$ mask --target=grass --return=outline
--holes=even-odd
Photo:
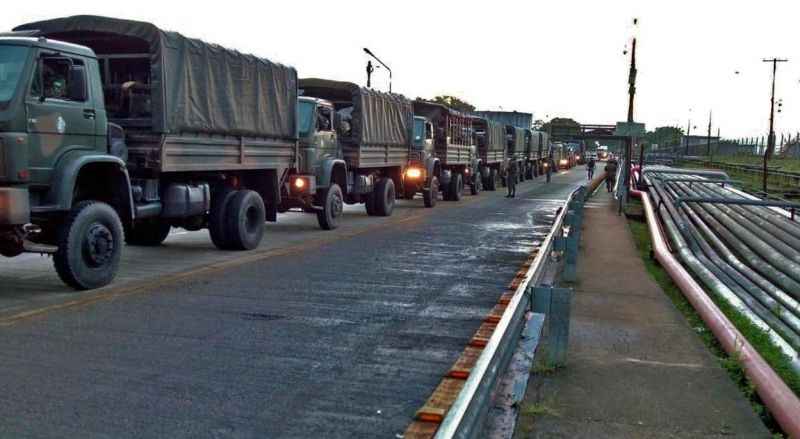
[[[761,175],[753,172],[746,172],[728,169],[723,169],[732,178],[741,182],[743,189],[753,192],[762,191],[763,184]],[[750,156],[721,156],[719,157],[714,157],[714,163],[723,163],[737,165],[762,165],[764,160],[760,157]],[[768,179],[768,193],[777,193],[794,192],[798,190],[797,185],[790,184],[789,181],[778,176],[770,176]],[[780,171],[800,172],[800,159],[771,159],[768,163],[769,168],[778,167]],[[703,168],[707,166],[697,162],[686,161],[681,166],[696,168]],[[719,167],[717,166],[711,165],[711,167]]]
[[[780,435],[780,428],[765,408],[751,383],[747,378],[738,358],[728,355],[670,277],[651,256],[651,242],[647,224],[629,219],[629,226],[639,253],[649,274],[659,285],[677,308],[684,316],[703,342],[718,360],[729,376],[751,403],[754,410],[773,433]],[[795,393],[800,395],[800,376],[790,367],[790,359],[772,343],[767,334],[752,323],[723,299],[714,294],[709,295],[728,318]]]
[[[549,403],[543,402],[539,402],[535,403],[530,403],[523,406],[521,410],[522,415],[529,417],[548,415],[551,416],[560,416],[560,413],[555,409],[551,407]]]

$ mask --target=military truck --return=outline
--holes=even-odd
[[[506,125],[506,142],[507,146],[506,151],[507,162],[515,161],[518,169],[517,177],[520,182],[524,181],[526,161],[526,145],[530,130],[523,128],[516,127],[511,125]]]
[[[441,104],[417,99],[413,102],[414,114],[424,117],[433,123],[433,136],[435,153],[440,162],[442,171],[439,180],[444,200],[457,201],[461,199],[465,185],[470,185],[471,195],[477,195],[483,187],[482,177],[479,171],[481,164],[477,154],[471,117]]]
[[[243,250],[255,248],[262,239],[264,220],[276,221],[283,177],[294,164],[296,137],[297,76],[295,69],[162,30],[148,23],[92,16],[76,16],[21,25],[13,35],[0,38],[0,82],[2,86],[0,124],[0,253],[12,257],[26,251],[53,254],[55,268],[63,282],[77,289],[97,288],[112,282],[118,267],[124,240],[130,244],[157,245],[165,239],[172,225],[194,230],[209,227],[212,242],[221,249]]]
[[[506,158],[506,149],[505,126],[494,121],[481,117],[473,116],[472,122],[476,140],[478,155],[482,165],[480,173],[483,179],[483,187],[487,190],[492,191],[496,190],[498,178],[501,178],[505,174]]]
[[[543,131],[533,131],[534,135],[538,137],[539,141],[537,142],[538,150],[538,155],[539,159],[534,169],[538,170],[538,174],[540,175],[544,173],[544,167],[548,155],[550,150],[550,137],[548,133]]]
[[[404,190],[404,172],[409,163],[409,152],[412,142],[413,116],[411,102],[403,96],[364,88],[352,83],[305,77],[299,81],[300,93],[300,164],[289,173],[289,192],[285,206],[300,205],[312,210],[317,209],[320,226],[325,229],[336,227],[343,203],[351,204],[364,203],[368,215],[387,216],[392,215],[396,194]],[[304,189],[305,193],[296,193],[297,189]]]
[[[440,161],[436,154],[434,146],[433,123],[425,117],[414,115],[412,148],[409,154],[409,162],[404,174],[404,181],[403,192],[406,199],[412,199],[418,193],[422,194],[425,207],[434,207],[437,201],[440,190],[439,178],[441,177],[442,169]]]

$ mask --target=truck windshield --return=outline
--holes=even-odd
[[[298,102],[298,125],[299,135],[302,137],[308,137],[312,132],[314,127],[315,113],[315,104],[312,102],[302,100]]]
[[[414,119],[413,142],[415,149],[421,149],[425,133],[425,124],[424,120]]]
[[[0,109],[6,108],[13,97],[17,88],[27,56],[28,48],[20,46],[0,46]]]

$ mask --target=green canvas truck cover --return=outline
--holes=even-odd
[[[87,15],[81,15],[23,24],[13,30],[36,30],[38,36],[88,46],[99,55],[148,54],[150,61],[150,92],[152,119],[149,130],[159,133],[202,133],[282,138],[296,138],[297,74],[294,68],[187,37],[175,32],[165,31],[150,23]]]
[[[485,145],[481,145],[481,148],[490,151],[503,151],[506,145],[505,126],[502,124],[486,118],[473,116],[473,124],[480,127],[480,129],[485,129],[486,132],[485,137]]]
[[[327,100],[333,103],[337,111],[343,108],[352,107],[350,122],[351,126],[350,136],[342,136],[342,141],[356,145],[369,146],[411,147],[412,140],[413,118],[412,105],[410,101],[402,95],[386,93],[361,87],[354,83],[314,78],[304,78],[299,80],[299,87],[303,95]]]

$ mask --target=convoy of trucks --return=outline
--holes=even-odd
[[[166,31],[148,23],[93,16],[75,16],[26,24],[0,36],[0,254],[11,258],[25,252],[52,253],[56,272],[65,283],[76,289],[92,289],[111,283],[119,265],[124,241],[131,245],[158,245],[165,240],[172,226],[193,230],[208,228],[212,243],[220,249],[245,250],[256,248],[264,236],[264,221],[277,221],[278,213],[293,210],[316,214],[321,229],[336,229],[346,204],[364,203],[368,215],[391,216],[397,195],[409,199],[421,192],[425,207],[434,207],[440,191],[445,200],[460,200],[465,184],[476,194],[483,188],[493,190],[511,160],[518,160],[521,178],[532,178],[541,168],[547,137],[526,127],[498,122],[495,118],[461,113],[446,106],[364,88],[352,83],[319,79],[298,79],[296,69]]]

